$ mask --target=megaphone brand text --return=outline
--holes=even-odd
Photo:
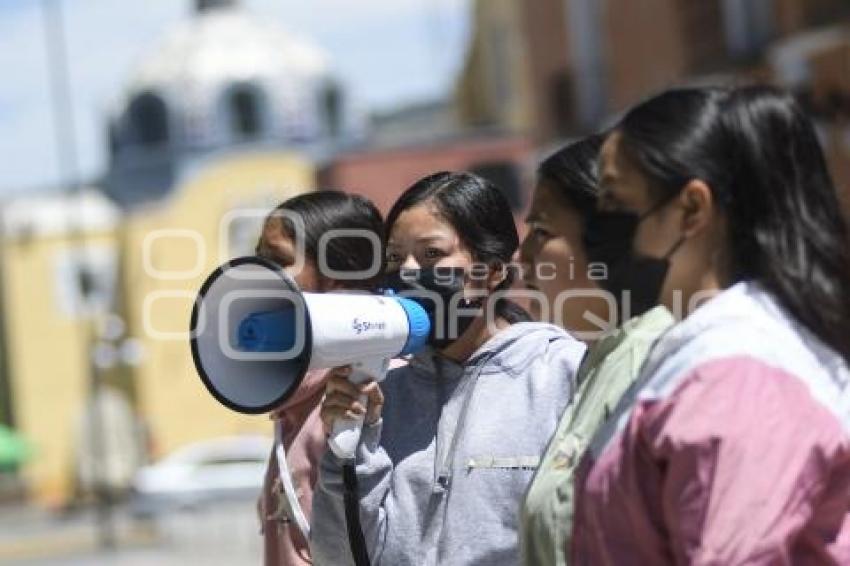
[[[352,328],[358,336],[359,335],[364,332],[373,331],[382,331],[386,329],[386,322],[365,321],[361,321],[356,317],[352,322]]]

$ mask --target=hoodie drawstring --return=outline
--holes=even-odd
[[[448,490],[451,484],[452,474],[452,466],[460,437],[465,425],[466,419],[477,381],[484,368],[496,352],[492,352],[477,365],[475,372],[471,377],[464,393],[464,397],[463,401],[455,428],[450,440],[449,448],[442,460],[437,477],[437,483],[443,490]]]

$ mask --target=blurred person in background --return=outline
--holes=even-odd
[[[256,250],[257,255],[275,263],[291,276],[303,291],[314,293],[349,290],[374,291],[382,269],[373,280],[335,280],[322,273],[319,264],[319,238],[330,230],[353,229],[371,232],[381,238],[383,231],[382,216],[368,199],[335,191],[320,191],[296,196],[279,205],[266,219]],[[270,415],[274,421],[276,444],[282,442],[286,452],[286,460],[302,511],[310,519],[314,486],[317,480],[319,461],[328,444],[318,415],[328,374],[327,370],[313,370],[308,373],[294,394]],[[291,566],[311,563],[308,543],[291,514],[281,480],[279,463],[273,448],[258,506],[264,543],[265,564]],[[369,239],[357,237],[336,237],[328,240],[324,253],[328,267],[335,271],[367,271],[373,268],[376,254]],[[303,242],[304,257],[298,258],[299,241]],[[301,220],[296,222],[291,219],[293,215]]]
[[[847,230],[813,125],[790,94],[768,87],[667,90],[629,110],[603,145],[598,212],[588,225],[589,258],[609,263],[608,290],[636,289],[640,301],[664,304],[681,319],[655,345],[638,377],[639,388],[626,394],[621,413],[594,440],[579,473],[572,551],[573,564],[850,564],[850,354],[850,262]]]
[[[356,465],[360,491],[360,517],[371,563],[398,566],[447,565],[504,565],[518,562],[518,506],[541,453],[573,391],[574,375],[586,347],[555,325],[531,322],[526,312],[497,292],[510,288],[515,273],[508,266],[519,242],[511,208],[499,188],[474,174],[442,172],[421,179],[401,195],[389,213],[386,221],[388,287],[402,292],[420,287],[437,295],[446,307],[444,316],[457,324],[457,330],[433,335],[429,348],[414,355],[406,367],[392,370],[383,382],[354,386],[346,380],[346,369],[338,370],[329,382],[321,417],[329,429],[335,419],[356,414],[366,414]],[[342,463],[330,450],[322,459],[318,491],[314,499],[312,543],[316,563],[340,566],[351,563],[344,511]],[[366,408],[356,401],[361,392],[369,395]],[[461,302],[463,312],[448,308],[453,299]]]
[[[538,180],[527,222],[529,231],[520,248],[527,288],[540,292],[553,318],[569,332],[586,341],[589,349],[578,371],[578,389],[563,414],[532,481],[521,509],[520,547],[524,564],[545,566],[566,564],[574,509],[574,476],[579,461],[589,442],[635,379],[652,344],[675,320],[663,305],[639,311],[617,302],[618,297],[605,297],[595,279],[605,277],[605,265],[590,265],[584,250],[583,231],[597,204],[599,150],[604,140],[603,135],[594,135],[566,146],[543,161],[538,170]],[[635,315],[620,326],[619,316],[627,310]],[[540,301],[532,301],[533,309]]]

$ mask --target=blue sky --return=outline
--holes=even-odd
[[[356,96],[374,110],[435,96],[448,90],[462,62],[468,31],[469,0],[242,0],[242,4],[263,18],[308,37],[328,52],[335,70],[348,82]],[[63,2],[64,8],[81,176],[90,178],[104,168],[104,113],[131,73],[134,65],[169,28],[191,14],[191,0],[48,0]],[[50,188],[62,180],[55,153],[41,0],[0,0],[0,193],[14,193],[35,188]]]

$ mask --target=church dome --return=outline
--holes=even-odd
[[[168,33],[140,63],[128,84],[112,124],[110,140],[113,151],[129,146],[150,149],[167,147],[169,152],[218,147],[235,143],[266,141],[304,143],[338,135],[343,128],[342,92],[330,71],[327,55],[308,40],[291,34],[252,15],[233,0],[195,0],[195,15]]]

